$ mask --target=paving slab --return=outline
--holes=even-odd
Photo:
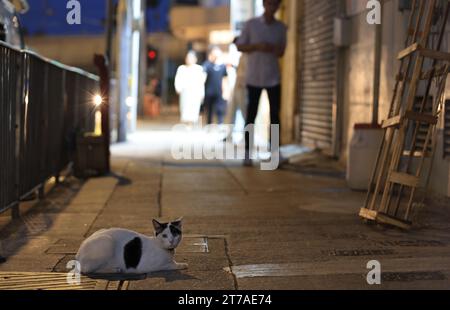
[[[175,256],[177,261],[188,263],[189,269],[178,272],[163,272],[149,275],[146,279],[130,281],[124,288],[140,290],[191,289],[419,289],[450,289],[450,211],[447,206],[428,206],[421,214],[420,221],[408,232],[376,225],[368,225],[357,216],[365,197],[365,193],[349,191],[341,172],[334,170],[313,169],[309,166],[297,169],[282,169],[275,171],[261,171],[258,167],[244,168],[234,161],[174,161],[170,155],[170,126],[162,128],[151,124],[131,138],[129,143],[112,147],[114,172],[110,177],[92,179],[85,182],[71,180],[48,195],[44,201],[24,205],[22,219],[14,222],[4,216],[0,216],[0,251],[7,254],[8,261],[0,266],[0,271],[55,272],[65,273],[67,261],[72,260],[81,242],[96,230],[113,227],[127,228],[149,235],[154,235],[151,219],[156,218],[166,222],[183,216],[183,233],[185,238]],[[381,262],[383,283],[379,287],[366,284],[367,262],[375,259]]]
[[[189,270],[178,272],[169,272],[150,275],[149,278],[144,280],[131,282],[129,286],[129,290],[234,290],[234,280],[231,274],[224,271],[196,271],[187,269]]]
[[[450,283],[449,273],[439,273],[435,274],[425,273],[410,273],[401,275],[397,274],[389,279],[382,279],[381,285],[368,285],[365,274],[358,274],[336,275],[332,277],[327,275],[323,276],[284,277],[258,278],[239,279],[239,289],[246,290],[340,290],[448,290]],[[393,280],[396,278],[401,280]]]
[[[0,265],[0,271],[12,271],[17,272],[21,271],[26,272],[49,272],[53,271],[54,266],[56,266],[61,259],[63,259],[64,255],[52,254],[40,254],[42,255],[34,254],[29,254],[25,255],[19,254],[21,255],[8,256],[6,262]]]
[[[238,190],[242,190],[239,185],[229,173],[222,168],[213,168],[211,169],[196,170],[194,169],[165,169],[163,181],[163,185],[164,191],[168,193],[173,192],[195,192],[199,193],[223,191]]]

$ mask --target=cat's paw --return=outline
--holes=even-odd
[[[184,263],[177,263],[176,265],[176,269],[179,270],[184,270],[188,269],[188,264]]]

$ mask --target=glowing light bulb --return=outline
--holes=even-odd
[[[99,95],[95,95],[93,99],[93,102],[96,107],[99,107],[103,102],[103,100],[101,96]]]

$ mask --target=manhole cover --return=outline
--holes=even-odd
[[[0,290],[122,290],[127,289],[129,283],[115,281],[95,280],[82,276],[79,284],[71,284],[67,282],[67,273],[42,273],[20,272],[0,272]]]
[[[179,250],[176,252],[181,253],[208,253],[210,252],[208,242],[208,238],[206,237],[184,237],[184,239],[180,246]]]
[[[78,251],[79,247],[84,239],[62,239],[51,245],[50,246],[45,253],[50,254],[56,254],[75,255]]]

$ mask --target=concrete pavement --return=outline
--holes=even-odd
[[[429,207],[413,231],[407,232],[364,224],[357,215],[365,194],[350,191],[338,173],[299,172],[292,170],[262,171],[256,168],[243,168],[238,161],[174,161],[170,155],[170,143],[173,137],[168,124],[144,123],[128,144],[113,146],[113,164],[115,176],[93,179],[84,182],[71,178],[48,194],[44,201],[30,203],[22,207],[22,219],[12,223],[7,215],[0,216],[2,254],[8,257],[8,261],[0,266],[0,272],[67,272],[66,263],[73,258],[82,240],[98,229],[112,227],[127,228],[152,235],[151,218],[172,220],[183,216],[185,238],[176,256],[177,261],[189,263],[189,270],[154,274],[145,279],[127,282],[127,289],[446,289],[450,288],[450,213],[447,206],[434,205]],[[383,272],[381,285],[369,286],[366,281],[367,263],[372,260],[379,260]]]

